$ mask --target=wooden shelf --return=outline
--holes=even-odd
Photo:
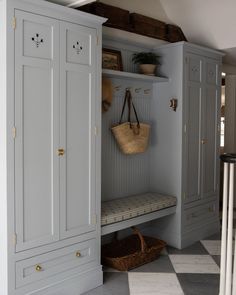
[[[164,77],[151,76],[134,73],[119,71],[111,70],[107,69],[103,69],[102,72],[103,76],[106,77],[121,79],[138,80],[140,80],[144,82],[156,83],[167,82],[169,81],[169,79]]]

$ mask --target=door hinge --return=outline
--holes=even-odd
[[[184,124],[184,133],[187,133],[187,126],[188,125]]]
[[[12,24],[14,31],[16,28],[16,17],[13,17],[13,21]]]
[[[16,128],[15,125],[12,129],[12,136],[14,140],[16,137]]]
[[[97,45],[99,45],[99,38],[98,34],[96,38],[97,40]]]
[[[183,200],[186,200],[186,195],[184,191],[183,196]]]
[[[188,61],[188,57],[185,57],[185,62],[187,65]]]
[[[96,137],[98,134],[98,129],[96,125],[94,128],[94,133]]]
[[[95,225],[97,224],[97,215],[95,214],[92,218],[92,224]]]
[[[222,125],[218,124],[218,132],[222,131],[221,130],[221,126]]]
[[[13,244],[16,245],[17,243],[17,235],[18,234],[14,233],[13,238]]]

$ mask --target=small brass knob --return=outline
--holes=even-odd
[[[63,156],[65,154],[65,150],[61,148],[59,150],[58,148],[57,154],[58,152],[58,156]]]
[[[35,270],[39,272],[42,271],[42,267],[40,265],[36,265]]]
[[[81,254],[78,250],[76,253],[76,257],[81,257]]]
[[[206,144],[206,140],[204,139],[202,139],[201,142],[202,144]]]

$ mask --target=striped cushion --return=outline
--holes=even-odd
[[[142,215],[156,211],[166,208],[171,207],[176,205],[176,197],[169,196],[156,193],[146,193],[144,194],[138,195],[107,201],[102,202],[102,209],[101,224],[106,225],[114,223],[125,220]]]

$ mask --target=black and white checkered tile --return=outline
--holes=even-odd
[[[113,269],[104,268],[104,285],[89,292],[85,295],[169,295],[218,295],[219,289],[220,243],[220,233],[219,233],[182,250],[178,250],[168,246],[162,253],[159,259],[128,272],[119,272]]]

